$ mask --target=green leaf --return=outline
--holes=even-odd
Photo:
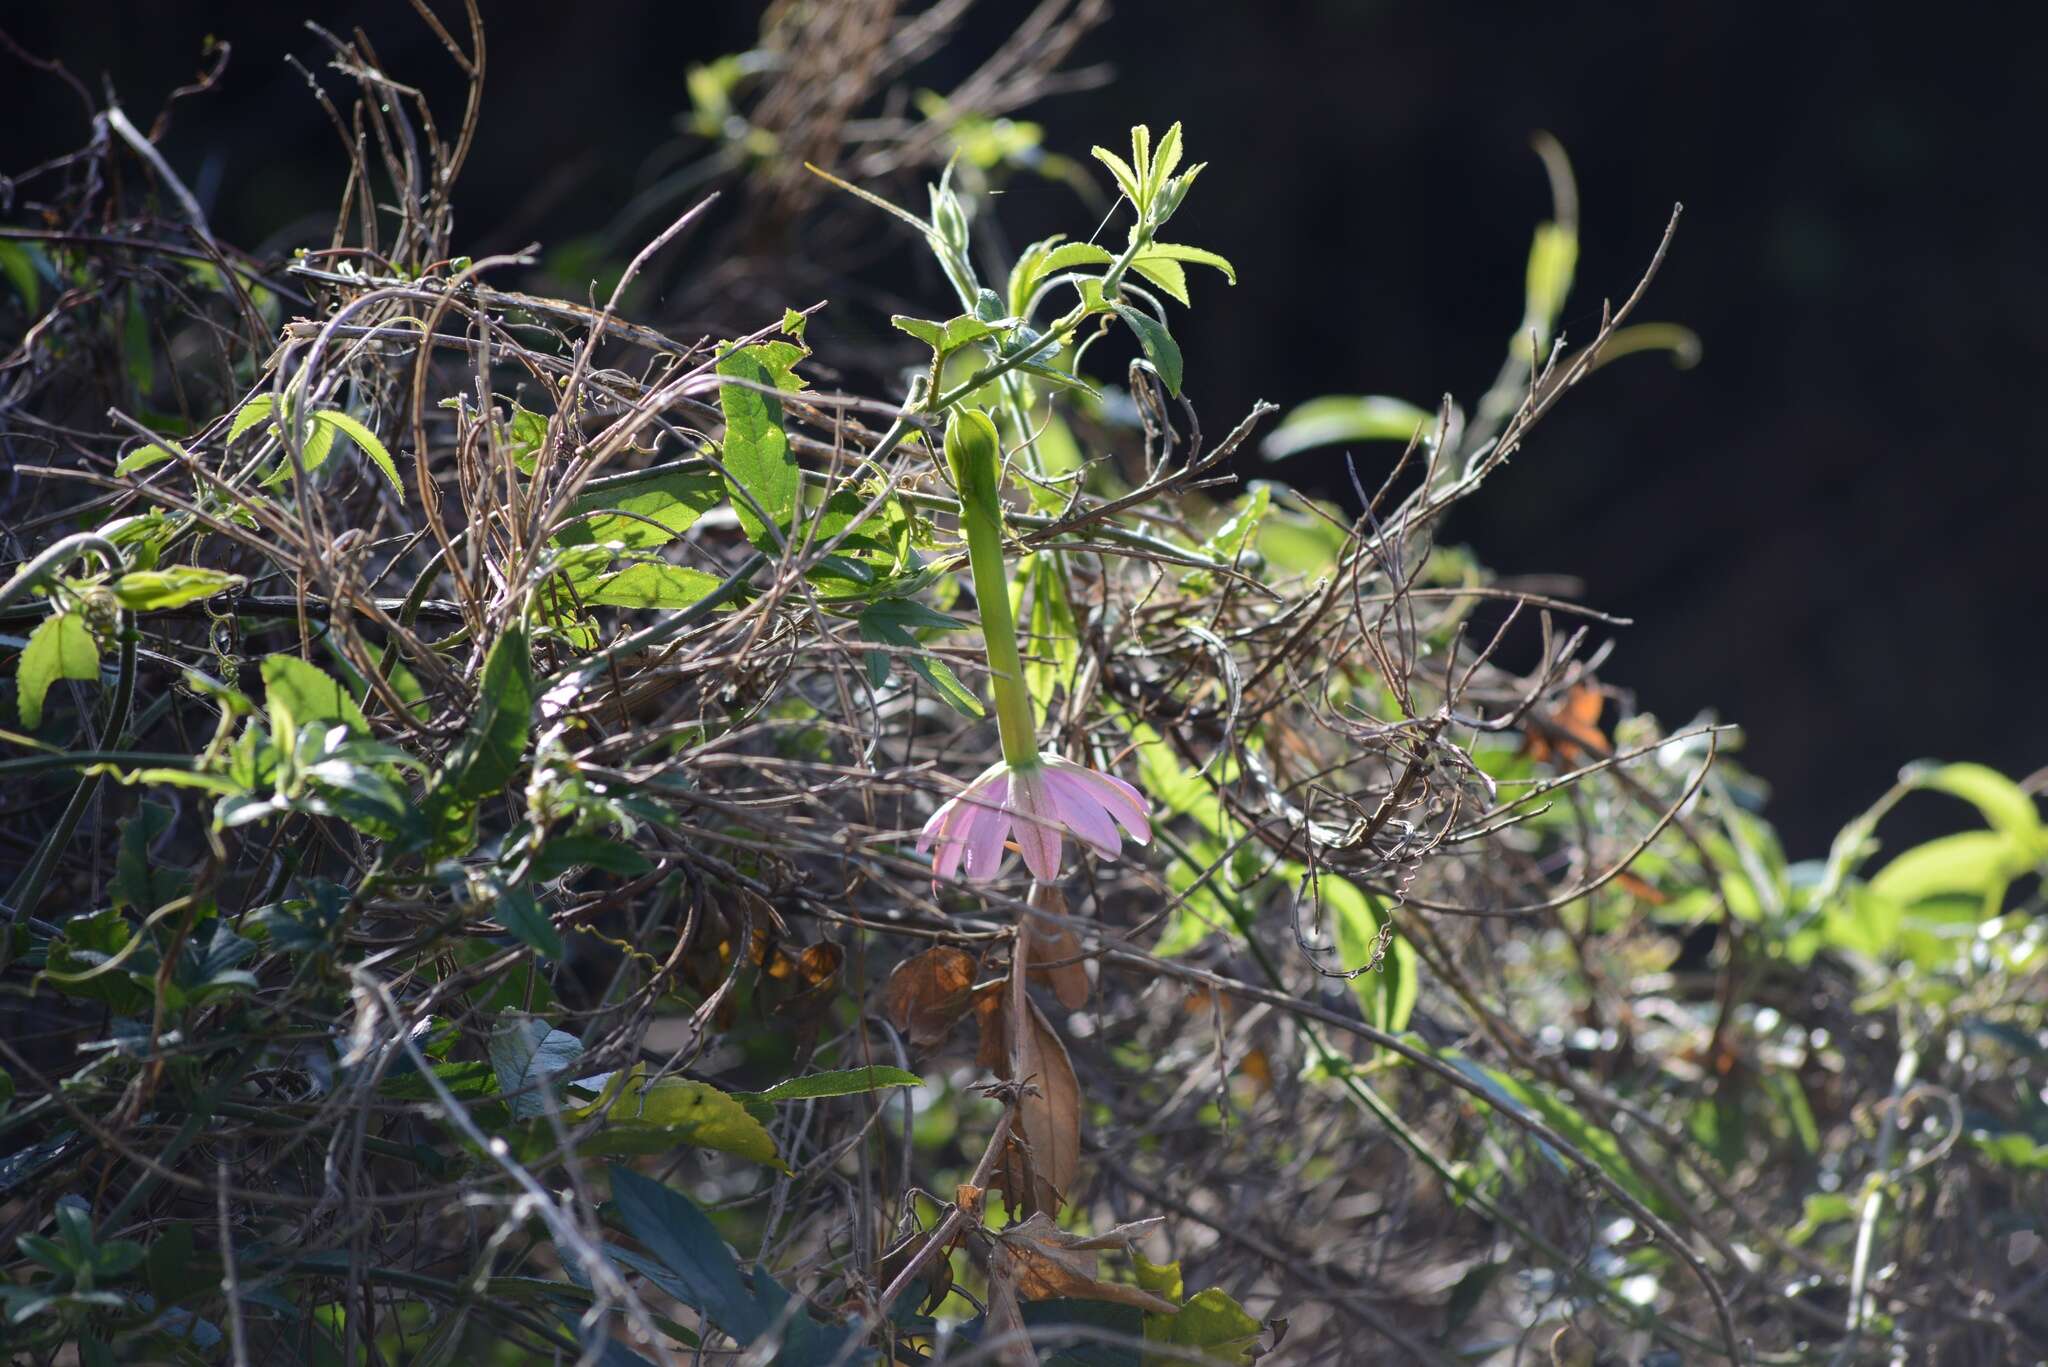
[[[1183,370],[1182,356],[1177,344],[1163,325],[1143,311],[1125,304],[1113,304],[1116,313],[1137,336],[1145,355],[1173,395],[1180,395]]]
[[[1093,146],[1090,150],[1091,155],[1109,169],[1120,191],[1136,205],[1142,202],[1142,188],[1137,174],[1129,164],[1116,154],[1100,146]]]
[[[631,565],[599,582],[582,597],[586,604],[644,608],[678,609],[690,606],[709,596],[723,583],[719,577],[705,572],[660,562],[642,562]]]
[[[492,1031],[488,1051],[500,1094],[506,1095],[513,1117],[523,1119],[545,1116],[547,1104],[539,1089],[572,1067],[584,1053],[584,1045],[576,1036],[555,1028],[539,1017],[508,1013]]]
[[[133,909],[148,915],[183,893],[188,882],[183,871],[158,865],[150,849],[171,823],[171,810],[159,803],[142,802],[135,813],[121,824],[115,874],[107,886],[110,899],[115,909]]]
[[[1181,1306],[1178,1314],[1144,1313],[1143,1336],[1146,1341],[1199,1352],[1208,1360],[1236,1364],[1247,1362],[1264,1327],[1225,1292],[1212,1286],[1185,1300],[1183,1275],[1179,1261],[1156,1266],[1134,1251],[1132,1257],[1138,1287]],[[1142,1360],[1146,1367],[1185,1360],[1182,1354],[1145,1354]]]
[[[64,923],[62,935],[50,943],[46,955],[46,981],[66,995],[102,1002],[118,1014],[133,1015],[149,1008],[154,998],[139,982],[153,977],[159,962],[156,951],[146,942],[125,955],[118,967],[93,973],[127,950],[136,933],[122,913],[109,908],[88,915],[74,916]],[[58,975],[79,980],[63,982]]]
[[[1132,267],[1138,274],[1151,281],[1178,302],[1185,306],[1190,304],[1185,274],[1181,264],[1166,258],[1148,259],[1141,256],[1133,260]]]
[[[2038,848],[2043,842],[2043,826],[2035,798],[2008,777],[1984,765],[1955,763],[1912,772],[1912,779],[1917,787],[1943,792],[1975,805],[1993,829]]]
[[[1529,344],[1528,334],[1532,332],[1539,347],[1549,343],[1573,280],[1579,245],[1575,231],[1558,223],[1545,221],[1537,227],[1527,263],[1525,318],[1513,345],[1518,353]],[[1533,359],[1540,364],[1540,354]]]
[[[276,404],[275,396],[270,393],[253,397],[242,406],[230,424],[225,441],[230,444],[255,425],[270,417]]]
[[[225,590],[247,583],[242,576],[196,567],[182,566],[169,569],[132,571],[111,582],[111,590],[125,607],[137,612],[146,612],[175,607],[212,596]]]
[[[2016,1132],[1996,1133],[1978,1130],[1971,1133],[1972,1144],[1987,1161],[2006,1168],[2029,1171],[2048,1171],[2048,1143],[2041,1143],[2025,1134]]]
[[[0,271],[22,297],[31,313],[40,308],[40,282],[31,248],[15,241],[0,240]]]
[[[1436,422],[1435,415],[1397,398],[1377,396],[1331,396],[1310,400],[1291,411],[1261,445],[1266,459],[1280,459],[1314,447],[1362,441],[1411,441],[1419,431],[1427,442]]]
[[[515,625],[503,633],[492,647],[483,669],[478,708],[469,730],[447,770],[456,791],[462,797],[479,800],[503,789],[519,771],[529,735],[534,692],[530,646],[525,626]]]
[[[1043,726],[1054,698],[1062,691],[1071,692],[1079,669],[1079,630],[1067,595],[1065,574],[1056,555],[1037,552],[1019,564],[1012,591],[1012,613],[1015,618],[1024,590],[1030,589],[1029,615],[1024,620],[1025,681],[1034,705],[1035,720]]]
[[[1154,241],[1141,249],[1133,262],[1168,260],[1178,262],[1210,266],[1224,273],[1230,285],[1237,283],[1234,268],[1226,258],[1214,252],[1192,246]]]
[[[1933,840],[1904,851],[1873,876],[1869,886],[1876,895],[1906,905],[1950,894],[1983,899],[1986,915],[1995,912],[2007,884],[2033,867],[2033,852],[2015,838],[1998,831],[1969,831]]]
[[[505,424],[502,438],[505,450],[521,473],[531,476],[536,468],[548,431],[548,420],[546,416],[529,410],[515,403],[509,421]]]
[[[4,1067],[0,1067],[0,1118],[4,1118],[12,1104],[16,1093],[16,1086],[11,1075]]]
[[[538,902],[530,888],[522,885],[505,889],[498,897],[493,908],[494,917],[522,943],[545,958],[559,960],[564,956],[565,947],[551,920]]]
[[[1350,980],[1351,989],[1369,1023],[1391,1034],[1406,1029],[1418,995],[1415,952],[1398,930],[1390,936],[1387,951],[1377,972],[1362,973]],[[1344,879],[1326,874],[1316,880],[1323,904],[1332,913],[1338,950],[1346,970],[1358,968],[1370,962],[1389,912],[1386,903]]]
[[[906,599],[884,599],[865,608],[856,621],[861,638],[909,653],[900,656],[947,704],[970,718],[981,718],[986,712],[979,698],[962,684],[950,667],[936,657],[923,653],[923,645],[911,632],[910,628],[951,629],[965,624]],[[868,652],[866,661],[871,684],[880,685],[888,676],[892,657],[879,651]]]
[[[664,1152],[680,1147],[699,1147],[726,1153],[782,1171],[787,1171],[771,1136],[740,1100],[707,1083],[672,1075],[650,1083],[640,1065],[636,1065],[624,1080],[612,1076],[604,1098],[570,1113],[569,1120],[580,1123],[602,1115],[602,1128],[577,1146],[584,1155],[617,1155]]]
[[[31,633],[16,665],[17,703],[23,728],[32,732],[40,727],[47,691],[58,680],[94,681],[99,675],[99,651],[89,628],[80,614],[66,613],[44,619]]]
[[[725,499],[724,485],[715,471],[694,469],[650,471],[580,498],[572,510],[584,519],[566,524],[554,539],[562,545],[619,543],[629,550],[646,550],[664,545]]]
[[[922,1086],[924,1081],[919,1075],[899,1068],[879,1065],[823,1072],[787,1080],[761,1092],[733,1094],[736,1101],[773,1103],[862,1094],[897,1086]]]
[[[1252,1362],[1252,1353],[1264,1326],[1224,1291],[1211,1286],[1185,1302],[1175,1316],[1146,1316],[1148,1328],[1153,1320],[1163,1321],[1158,1340],[1178,1347],[1200,1349],[1205,1357],[1224,1363],[1240,1364]],[[1162,1356],[1148,1361],[1181,1361]]]
[[[775,554],[788,534],[798,505],[799,471],[783,430],[782,405],[773,395],[745,385],[721,385],[718,397],[726,425],[723,456],[724,473],[733,494],[733,505],[744,532],[757,548]],[[759,346],[735,350],[716,364],[718,374],[762,386],[776,386],[775,377]],[[765,524],[753,504],[770,520]]]
[[[1008,285],[1007,305],[1012,315],[1022,317],[1029,308],[1031,299],[1044,281],[1080,266],[1109,266],[1116,259],[1113,253],[1092,243],[1064,243],[1055,236],[1033,244],[1022,253],[1013,267]]]
[[[344,723],[355,736],[370,736],[370,725],[347,689],[324,670],[291,654],[279,653],[266,656],[261,667],[273,735],[282,738],[295,736],[303,726],[318,723]]]
[[[627,877],[638,876],[651,870],[652,864],[637,851],[616,841],[593,835],[566,835],[550,838],[534,859],[530,874],[533,879],[544,882],[559,876],[573,867],[586,866]]]
[[[113,473],[117,476],[127,475],[151,468],[159,464],[179,458],[182,452],[164,444],[150,443],[138,447],[123,457],[117,463]]]
[[[662,1287],[683,1303],[701,1312],[742,1344],[749,1344],[772,1328],[777,1317],[770,1305],[742,1282],[734,1256],[702,1210],[681,1193],[617,1165],[609,1168],[613,1204],[625,1229],[646,1248],[667,1272]]]
[[[314,424],[335,429],[348,436],[380,470],[398,493],[405,494],[404,485],[391,455],[378,437],[363,423],[347,413],[337,410],[322,410],[311,415]]]
[[[1221,560],[1234,561],[1240,556],[1258,529],[1270,506],[1271,486],[1262,482],[1255,485],[1210,540],[1208,549]]]
[[[1537,1115],[1637,1200],[1654,1211],[1668,1211],[1668,1203],[1653,1191],[1624,1156],[1613,1134],[1583,1117],[1575,1108],[1543,1086],[1526,1083],[1503,1071],[1479,1066],[1453,1053],[1447,1058],[1468,1075],[1484,1082],[1494,1095]],[[1563,1156],[1538,1139],[1539,1148],[1562,1169],[1566,1165]]]

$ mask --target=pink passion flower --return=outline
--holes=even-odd
[[[1105,858],[1115,858],[1122,849],[1117,827],[1139,844],[1150,843],[1147,801],[1134,786],[1118,778],[1048,754],[1029,764],[996,763],[984,771],[964,792],[944,803],[924,826],[917,847],[920,852],[938,847],[933,863],[935,879],[950,878],[962,869],[970,882],[993,879],[1003,860],[1006,839],[1014,838],[1034,879],[1052,882],[1060,875],[1063,832],[1073,835]]]

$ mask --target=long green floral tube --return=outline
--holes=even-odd
[[[1013,837],[1033,878],[1049,883],[1059,876],[1064,834],[1071,834],[1107,859],[1121,852],[1118,828],[1139,844],[1150,842],[1148,806],[1141,792],[1123,780],[1038,750],[1002,552],[1001,445],[994,422],[982,410],[954,410],[945,437],[945,458],[961,501],[961,524],[967,541],[974,589],[981,616],[1003,759],[983,772],[963,793],[943,804],[923,828],[918,849],[936,847],[934,878],[946,878],[962,871],[971,882],[992,879],[1000,869],[1006,840]]]

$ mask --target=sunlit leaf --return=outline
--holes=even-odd
[[[1372,395],[1355,397],[1333,396],[1311,400],[1291,410],[1260,445],[1266,459],[1280,459],[1314,447],[1366,441],[1410,442],[1419,431],[1426,441],[1436,424],[1436,415],[1400,399]]]
[[[300,728],[313,723],[344,723],[353,735],[368,736],[371,728],[357,704],[340,682],[319,667],[290,654],[280,653],[265,657],[261,667],[273,735],[293,736]]]
[[[403,495],[404,485],[393,459],[381,440],[363,422],[340,410],[322,410],[311,415],[315,425],[335,429],[348,436],[378,468],[396,491]]]
[[[247,582],[242,576],[198,567],[180,566],[167,569],[131,571],[114,580],[109,587],[126,608],[139,612],[147,612],[175,607],[212,596]]]
[[[1171,394],[1178,396],[1181,391],[1183,362],[1179,347],[1165,327],[1144,311],[1124,304],[1115,304],[1113,309],[1137,336],[1144,353]]]
[[[30,634],[16,665],[17,702],[23,727],[32,732],[41,726],[45,698],[51,686],[58,680],[95,681],[99,674],[99,650],[85,621],[78,613],[65,613],[43,619]]]

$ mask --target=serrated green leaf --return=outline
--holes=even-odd
[[[113,472],[117,477],[139,472],[178,458],[181,453],[164,444],[150,443],[136,448],[118,461]]]
[[[392,457],[380,439],[363,422],[340,410],[323,410],[314,413],[311,420],[317,425],[338,430],[349,437],[377,467],[400,495],[405,494],[404,485]],[[309,456],[307,463],[310,470],[312,462]]]
[[[1190,303],[1184,269],[1176,262],[1165,258],[1148,259],[1141,256],[1133,261],[1132,267],[1138,274],[1151,281],[1175,300],[1185,306]]]
[[[23,728],[32,732],[40,727],[45,699],[50,687],[58,680],[94,681],[99,675],[99,649],[82,615],[66,613],[44,619],[31,633],[16,665],[17,703]]]
[[[231,444],[248,430],[271,416],[276,404],[275,395],[263,394],[252,397],[237,412],[228,429],[226,443]]]
[[[736,514],[747,537],[759,549],[776,554],[789,533],[798,505],[799,471],[783,430],[783,410],[779,399],[755,386],[775,387],[775,374],[757,346],[735,350],[717,363],[718,374],[750,383],[720,385],[719,401],[726,425],[722,461]]]
[[[181,566],[168,569],[132,571],[113,581],[109,587],[125,607],[137,612],[148,612],[175,607],[206,598],[246,582],[242,576],[198,567]]]
[[[690,606],[707,597],[722,584],[720,577],[705,572],[660,562],[640,562],[632,565],[600,581],[582,595],[586,604],[674,610]]]
[[[1228,260],[1215,252],[1182,244],[1154,242],[1141,249],[1135,261],[1169,260],[1182,263],[1206,265],[1224,273],[1229,284],[1237,283],[1234,268]]]
[[[1092,146],[1089,154],[1109,169],[1120,191],[1135,204],[1140,203],[1142,191],[1138,175],[1129,164],[1116,154],[1100,146]]]
[[[555,539],[562,546],[619,543],[629,550],[648,550],[667,543],[724,500],[725,489],[717,473],[708,469],[649,471],[628,481],[582,496],[572,510],[582,519],[565,525]]]
[[[265,657],[261,668],[273,736],[292,737],[309,723],[344,723],[353,735],[369,737],[370,725],[347,689],[326,671],[291,654],[279,653]]]

